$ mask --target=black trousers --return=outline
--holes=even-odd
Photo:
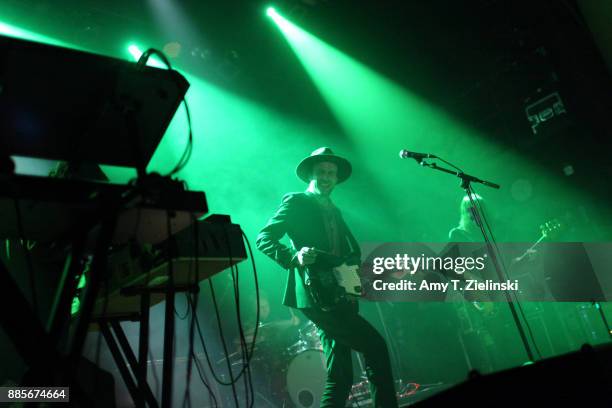
[[[351,350],[362,353],[365,361],[366,371],[369,381],[375,408],[397,408],[397,403],[387,347],[383,338],[374,327],[358,314],[356,305],[348,303],[330,311],[323,311],[316,309],[301,309],[304,315],[318,327],[327,366],[327,379],[324,393],[321,400],[320,408],[344,408],[353,383],[352,359]]]

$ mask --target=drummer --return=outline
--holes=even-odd
[[[303,325],[302,321],[291,309],[283,308],[279,310],[283,314],[272,313],[269,297],[266,292],[261,291],[259,298],[259,323],[256,342],[258,352],[264,351],[273,353],[277,355],[286,351],[288,347],[295,343],[298,339],[299,332]],[[251,297],[247,302],[247,307],[243,309],[248,317],[243,322],[246,343],[250,343],[253,338],[256,317],[254,312],[257,306],[257,298]],[[235,344],[240,344],[240,337],[235,338]]]

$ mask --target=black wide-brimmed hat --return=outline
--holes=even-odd
[[[352,172],[352,167],[349,161],[337,155],[328,147],[321,147],[312,152],[310,156],[302,160],[296,168],[296,173],[298,177],[306,183],[310,182],[313,167],[316,163],[323,162],[330,162],[336,164],[338,168],[337,176],[339,184],[349,178]]]

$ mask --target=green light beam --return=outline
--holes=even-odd
[[[143,53],[138,46],[134,44],[130,44],[127,48],[128,51],[135,61],[138,61]],[[164,69],[168,67],[164,64],[157,56],[153,55],[149,57],[146,65],[159,68],[163,68]]]
[[[66,42],[53,37],[41,34],[40,33],[22,28],[0,21],[0,34],[8,37],[46,44],[84,51],[92,52],[85,48],[75,45],[76,44]]]
[[[352,159],[369,172],[376,181],[372,188],[372,192],[381,192],[380,203],[389,203],[397,209],[400,219],[407,215],[426,217],[445,211],[442,204],[432,212],[431,202],[441,202],[461,193],[454,178],[415,166],[412,161],[400,160],[397,155],[400,149],[434,153],[460,166],[468,172],[500,183],[505,189],[501,194],[508,194],[511,185],[521,176],[540,180],[547,185],[559,201],[567,201],[579,196],[574,188],[569,186],[561,174],[553,173],[534,161],[528,160],[470,126],[418,95],[409,91],[294,24],[270,7],[266,13],[275,23],[346,134],[353,143],[358,157]],[[483,193],[494,196],[499,194],[490,190]],[[547,212],[544,205],[535,211]],[[431,230],[439,230],[442,226],[435,226]]]

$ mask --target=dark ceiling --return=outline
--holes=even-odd
[[[0,10],[14,23],[110,55],[126,58],[125,48],[129,41],[138,41],[144,46],[163,48],[168,42],[178,42],[182,46],[180,55],[173,60],[176,65],[226,89],[289,115],[336,127],[335,120],[293,53],[265,13],[265,6],[274,5],[284,15],[318,37],[428,100],[526,154],[536,155],[542,144],[557,150],[546,158],[561,158],[568,153],[586,159],[601,153],[595,139],[609,138],[611,132],[605,121],[610,108],[610,78],[583,19],[573,1],[534,0],[528,1],[475,0],[386,1],[342,0],[214,1],[124,0],[4,0]],[[557,134],[553,146],[546,140],[515,141],[513,129],[528,130],[523,111],[526,103],[552,88],[563,89],[573,116],[565,128],[573,130]],[[579,142],[573,137],[578,127],[583,137]],[[172,23],[175,14],[182,18],[182,23]],[[164,9],[162,18],[154,11]]]

